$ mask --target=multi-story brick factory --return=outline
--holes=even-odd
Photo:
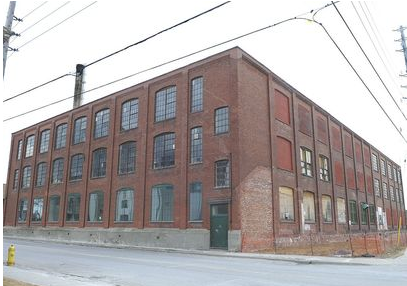
[[[237,251],[271,251],[304,245],[313,239],[321,244],[332,244],[338,250],[352,238],[355,246],[363,236],[367,252],[380,252],[379,242],[389,233],[406,228],[404,195],[400,167],[386,156],[245,52],[236,47],[69,111],[14,133],[12,137],[8,175],[4,233],[65,240],[198,249],[221,248]],[[366,237],[375,239],[376,247],[366,245]]]

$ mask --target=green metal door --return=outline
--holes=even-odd
[[[227,249],[228,247],[228,204],[217,204],[215,205],[211,205],[210,228],[210,248],[218,248]]]

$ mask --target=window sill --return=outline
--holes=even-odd
[[[74,142],[73,141],[72,146],[74,146],[85,143],[85,141],[80,141],[82,142]]]
[[[230,186],[215,186],[214,188],[215,190],[230,189]]]
[[[154,120],[154,124],[162,123],[166,122],[173,121],[177,118],[175,117],[171,117],[173,118],[169,118],[163,119],[158,121]]]
[[[158,170],[156,171],[170,169],[177,167],[175,165],[171,165],[171,166],[160,167],[156,168],[153,167],[153,170]]]
[[[100,176],[96,177],[92,177],[90,178],[91,180],[95,179],[99,179],[106,178],[106,176]]]
[[[333,221],[323,221],[324,224],[333,224]]]
[[[192,167],[193,166],[198,166],[203,165],[203,162],[201,161],[199,162],[194,162],[192,164],[192,162],[188,164]]]
[[[135,221],[114,221],[115,224],[130,224],[134,222]]]
[[[280,223],[295,224],[295,220],[280,220]]]
[[[230,131],[226,131],[224,132],[214,133],[214,136],[219,136],[229,134]]]
[[[129,132],[134,131],[138,129],[138,126],[135,126],[137,127],[126,129],[120,129],[120,134],[125,134]]]
[[[188,221],[188,223],[203,223],[203,220],[194,220],[192,221]]]
[[[174,221],[150,221],[150,223],[174,223]]]
[[[134,171],[132,172],[122,173],[118,173],[118,176],[121,177],[129,175],[133,175],[137,172]]]
[[[59,185],[63,184],[63,182],[52,182],[51,185]]]
[[[76,183],[82,181],[82,178],[78,179],[71,179],[70,178],[69,183]]]
[[[313,176],[311,175],[309,175],[301,173],[302,176],[308,178],[313,178]]]

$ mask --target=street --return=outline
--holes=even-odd
[[[3,274],[7,277],[42,286],[77,285],[147,286],[156,285],[262,285],[336,285],[404,285],[407,281],[407,255],[394,259],[376,265],[310,264],[238,257],[227,257],[130,249],[124,249],[84,246],[3,238],[3,262],[7,261],[7,250],[10,244],[14,244],[16,248],[16,263],[14,267],[3,266]]]

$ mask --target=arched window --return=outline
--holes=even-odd
[[[63,177],[64,159],[62,158],[58,158],[53,161],[52,173],[52,177],[51,182],[54,184],[62,183],[63,181]]]
[[[176,86],[172,86],[162,89],[156,93],[155,100],[155,122],[157,122],[173,118],[175,118],[176,114]]]
[[[175,164],[175,133],[166,133],[158,135],[154,138],[154,157],[153,168],[156,169],[172,166]]]
[[[130,141],[131,142],[126,142],[120,145],[119,150],[119,158],[118,173],[121,174],[135,173],[136,161],[136,142]]]
[[[85,142],[86,138],[86,137],[87,117],[83,116],[75,120],[74,127],[73,140],[73,144],[77,144],[83,142]]]
[[[40,144],[39,153],[45,153],[47,152],[49,148],[50,135],[50,131],[48,128],[47,130],[43,130],[41,133]]]
[[[71,161],[70,176],[70,180],[78,180],[82,179],[83,167],[84,159],[84,155],[82,154],[76,154],[72,156]]]
[[[105,109],[101,110],[95,114],[94,133],[94,138],[96,139],[102,137],[107,136],[109,131],[109,122],[110,110],[108,109]]]
[[[121,129],[124,130],[128,130],[133,129],[138,127],[138,99],[132,99],[127,101],[122,104],[121,123]]]
[[[23,169],[22,185],[20,186],[23,188],[29,188],[31,184],[31,166],[25,166]]]
[[[37,169],[36,184],[34,184],[38,187],[44,186],[45,184],[46,174],[47,170],[46,163],[44,162],[42,162],[37,165]]]
[[[55,145],[55,149],[60,149],[65,147],[66,145],[67,126],[67,124],[65,123],[60,125],[59,125],[56,130]]]
[[[107,149],[105,148],[100,148],[93,151],[92,162],[92,178],[106,177],[106,167],[107,153]]]

